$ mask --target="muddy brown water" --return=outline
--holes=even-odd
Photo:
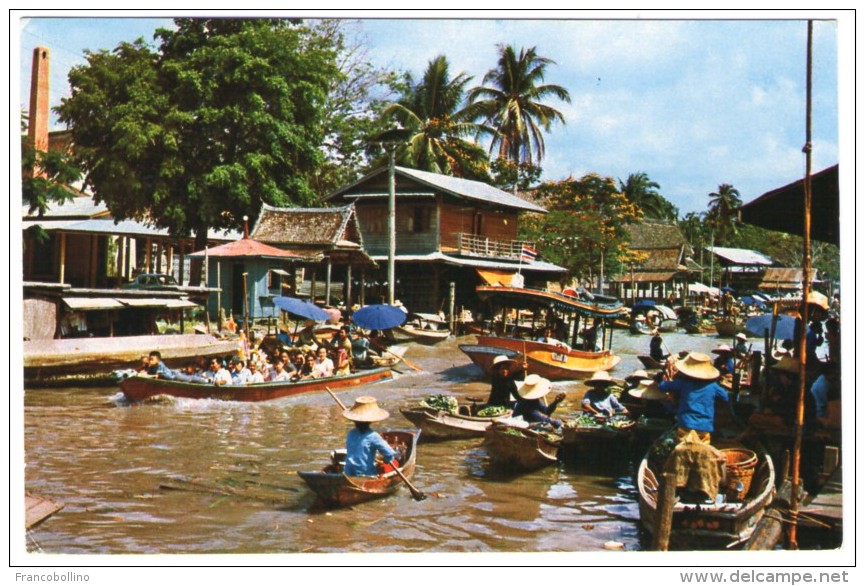
[[[608,541],[620,542],[626,550],[646,550],[650,538],[641,530],[633,477],[639,453],[571,458],[559,465],[523,475],[505,475],[490,468],[480,439],[420,444],[413,483],[430,498],[417,502],[405,486],[391,497],[332,512],[321,508],[295,471],[321,469],[335,447],[341,447],[350,426],[326,392],[253,404],[204,400],[180,400],[128,405],[117,388],[28,389],[24,395],[24,486],[32,493],[64,503],[64,509],[25,533],[27,551],[70,554],[198,554],[402,552],[580,552],[601,550]],[[434,347],[411,345],[405,356],[424,370],[417,373],[408,368],[394,380],[339,394],[348,405],[360,394],[373,394],[392,415],[376,429],[413,427],[398,411],[431,394],[444,393],[464,397],[484,397],[490,388],[480,372],[459,349],[459,343],[475,343],[471,336],[449,340]],[[649,338],[615,330],[613,344],[622,361],[612,373],[621,377],[641,367],[636,355],[647,353]],[[720,342],[715,335],[696,336],[678,333],[663,336],[670,349],[708,351]],[[569,396],[556,413],[576,411],[585,386],[571,381],[553,384]]]

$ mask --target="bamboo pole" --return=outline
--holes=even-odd
[[[804,404],[806,388],[806,341],[808,322],[808,298],[810,293],[811,255],[810,233],[811,229],[811,153],[812,149],[811,138],[811,89],[813,21],[809,20],[807,24],[807,55],[806,112],[806,141],[803,151],[805,155],[804,202],[803,247],[802,302],[799,347],[799,388],[796,417],[796,429],[792,469],[791,514],[792,521],[788,537],[790,549],[798,549],[797,532],[798,520],[799,488],[804,412]]]

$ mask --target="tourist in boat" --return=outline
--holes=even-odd
[[[205,375],[209,382],[218,386],[227,385],[232,385],[232,380],[230,372],[223,366],[222,360],[217,357],[212,357],[209,364],[209,369]]]
[[[349,328],[347,325],[342,327],[335,333],[328,346],[334,352],[341,349],[345,351],[349,361],[351,361],[352,355],[352,340],[349,332]]]
[[[177,377],[176,373],[165,365],[162,361],[161,352],[154,350],[149,353],[146,363],[147,365],[144,371],[145,374],[159,378],[167,379],[171,380]]]
[[[565,393],[560,392],[549,405],[544,405],[541,399],[551,392],[551,385],[550,381],[536,374],[532,374],[519,384],[517,389],[518,399],[513,411],[513,417],[522,417],[527,423],[547,423],[559,430],[562,426],[562,421],[551,417],[558,406],[566,397]]]
[[[309,352],[304,355],[304,363],[299,370],[296,371],[292,377],[292,380],[306,380],[318,378],[318,375],[315,367],[316,363],[316,354]]]
[[[729,396],[725,389],[715,381],[720,377],[719,371],[712,364],[711,358],[704,353],[691,352],[660,374],[663,379],[659,384],[660,391],[671,394],[676,407],[677,421],[677,439],[682,440],[691,430],[695,431],[701,442],[709,444],[714,431],[715,401],[729,402]]]
[[[485,404],[478,406],[478,411],[491,406],[498,406],[512,408],[519,397],[517,392],[518,386],[517,376],[524,372],[526,365],[522,365],[504,355],[499,355],[493,358],[491,376],[491,389],[487,400]]]
[[[594,372],[591,378],[585,381],[585,384],[591,388],[584,395],[582,402],[582,407],[583,411],[598,416],[608,417],[618,413],[628,414],[628,410],[611,391],[611,387],[618,386],[624,386],[624,381],[618,381],[610,376],[608,372],[604,371]]]
[[[345,349],[340,348],[335,351],[334,375],[339,376],[343,376],[351,373],[351,363],[348,355]]]
[[[316,350],[320,344],[314,332],[315,321],[311,320],[306,320],[304,323],[304,328],[299,331],[295,342],[295,346],[312,350]]]
[[[380,453],[385,463],[395,466],[400,466],[395,460],[396,453],[378,433],[371,429],[371,424],[389,418],[389,413],[385,410],[378,406],[376,399],[370,396],[361,396],[356,399],[352,407],[343,411],[343,417],[353,422],[355,427],[348,432],[346,442],[346,458],[343,472],[347,476],[378,476],[379,473],[376,466],[376,456]]]
[[[719,372],[721,376],[732,376],[735,367],[732,348],[725,344],[721,344],[711,352],[718,355],[713,361],[713,365]]]
[[[318,374],[315,378],[334,376],[334,363],[328,355],[327,348],[323,346],[320,346],[317,351],[317,355],[315,360],[314,369]]]
[[[272,366],[266,378],[267,382],[287,382],[292,380],[292,375],[285,368],[285,363],[281,355],[273,360]]]
[[[243,359],[239,356],[234,356],[230,362],[230,372],[233,385],[249,384],[251,375],[250,371],[246,366]]]
[[[537,338],[537,341],[540,342],[553,345],[558,346],[564,349],[571,349],[568,345],[561,341],[553,337],[552,328],[550,327],[545,327],[542,332],[542,335]]]
[[[652,333],[652,337],[650,341],[650,357],[654,360],[660,363],[665,362],[669,355],[664,352],[664,343],[658,329],[654,329]]]
[[[256,360],[254,360],[249,363],[248,368],[250,373],[248,381],[248,384],[254,384],[261,383],[265,382],[264,376],[261,370],[260,363]]]
[[[204,377],[198,367],[197,363],[194,361],[188,361],[183,367],[183,368],[175,372],[175,380],[186,382],[205,383],[209,382],[206,377]]]

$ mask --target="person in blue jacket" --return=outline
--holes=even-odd
[[[169,368],[162,362],[161,353],[155,350],[149,353],[147,360],[147,365],[144,372],[146,374],[157,378],[170,379],[174,379],[178,376],[174,371]]]
[[[714,431],[715,405],[716,400],[729,402],[729,396],[724,388],[716,382],[720,375],[719,371],[712,364],[711,358],[705,354],[692,352],[675,362],[672,368],[662,373],[663,380],[658,385],[662,392],[671,394],[676,407],[677,427],[677,437],[681,440],[692,430],[696,432],[701,441],[706,444],[710,443],[711,435]]]
[[[548,423],[558,430],[564,424],[561,420],[552,418],[551,416],[559,404],[567,396],[562,392],[558,393],[549,405],[545,405],[541,400],[552,390],[550,381],[536,374],[531,374],[526,377],[524,381],[518,384],[517,392],[519,398],[513,410],[513,417],[522,417],[527,423]]]
[[[381,435],[371,429],[371,423],[386,419],[390,416],[387,411],[378,406],[376,399],[370,396],[361,396],[356,399],[352,407],[343,411],[343,417],[354,422],[355,427],[348,432],[346,443],[346,457],[344,471],[345,476],[378,476],[379,472],[376,466],[376,456],[380,453],[384,462],[398,467],[399,463],[394,461],[396,453]]]

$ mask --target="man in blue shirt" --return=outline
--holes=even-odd
[[[624,381],[619,381],[610,377],[609,373],[605,371],[598,371],[589,379],[584,383],[591,388],[584,395],[582,402],[583,411],[597,415],[606,417],[611,416],[617,413],[626,413],[628,412],[625,406],[621,404],[617,397],[611,393],[611,387],[616,386],[624,387]]]
[[[541,400],[545,396],[551,391],[550,381],[533,373],[519,384],[517,391],[519,398],[513,411],[513,417],[522,417],[527,423],[548,423],[558,430],[564,424],[561,420],[552,418],[551,415],[566,396],[563,392],[558,393],[552,402],[548,405],[544,405]]]
[[[658,386],[664,393],[672,393],[676,405],[677,419],[677,435],[680,439],[684,437],[692,430],[696,432],[702,442],[708,444],[711,440],[711,434],[714,430],[715,400],[729,402],[729,397],[725,389],[715,381],[721,373],[712,365],[710,356],[700,353],[692,352],[676,362],[673,371],[665,373],[665,378],[673,380],[662,380]]]
[[[382,436],[371,429],[370,424],[377,421],[381,421],[389,417],[389,413],[378,406],[375,398],[370,396],[361,396],[356,399],[352,407],[343,411],[343,417],[354,422],[355,427],[347,433],[346,448],[346,458],[344,472],[345,476],[379,476],[376,466],[376,455],[380,453],[385,463],[398,467],[400,463],[395,461],[395,452]]]

